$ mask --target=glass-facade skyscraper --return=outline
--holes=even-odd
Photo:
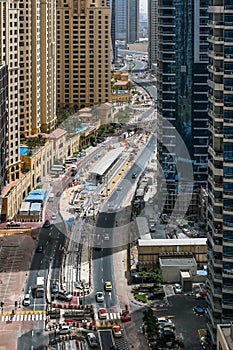
[[[189,199],[193,192],[193,199],[189,208],[189,214],[195,214],[197,210],[197,199],[200,186],[207,186],[208,140],[208,87],[207,83],[208,77],[207,67],[208,63],[208,28],[207,24],[208,18],[208,0],[195,1],[191,0],[184,1],[172,0],[158,0],[158,18],[157,29],[158,33],[157,62],[158,114],[159,157],[163,172],[162,189],[166,198],[165,211],[170,214],[173,210],[183,186],[182,191],[187,192]],[[193,172],[193,180],[187,178],[185,172],[181,173],[178,168],[178,163],[180,168],[185,168],[188,164],[192,166]],[[181,137],[189,153],[188,157],[184,153],[184,144],[177,139],[177,131]],[[185,203],[180,203],[181,213],[185,208]]]
[[[210,121],[209,125],[210,135],[209,149],[208,188],[208,276],[207,286],[208,288],[207,303],[207,329],[210,342],[210,348],[214,350],[216,343],[216,325],[219,323],[230,323],[233,319],[233,77],[233,4],[232,0],[209,0],[209,63],[208,67],[209,71],[209,113]]]

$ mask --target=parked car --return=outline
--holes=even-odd
[[[56,329],[56,333],[57,335],[64,334],[70,334],[71,332],[71,330],[69,326],[67,325],[62,325],[57,331]]]
[[[73,295],[66,291],[59,291],[57,297],[58,299],[67,301],[71,301],[73,299]]]
[[[92,347],[97,347],[98,345],[97,339],[94,333],[87,333],[87,340],[89,344],[89,345],[92,349]]]
[[[23,305],[25,306],[29,306],[30,304],[30,294],[25,294],[25,296],[23,300]]]
[[[133,172],[131,177],[133,178],[131,179],[135,179],[137,176],[137,172],[135,172],[137,171]]]
[[[182,292],[182,288],[180,284],[178,283],[177,282],[174,286],[174,290],[176,294],[181,294]]]
[[[104,300],[104,293],[102,292],[97,292],[96,295],[96,301],[99,302],[103,302]]]
[[[156,322],[158,325],[161,324],[172,323],[171,319],[164,317],[158,317],[156,321]]]
[[[43,251],[43,245],[38,245],[36,251],[38,253],[42,253]]]
[[[205,314],[205,308],[201,306],[198,305],[194,307],[194,311],[197,315],[201,316]]]
[[[55,294],[59,292],[59,287],[58,282],[53,282],[51,286],[51,293]]]
[[[7,223],[7,227],[18,227],[22,224],[20,222],[12,221],[11,221]]]

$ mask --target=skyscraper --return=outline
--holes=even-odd
[[[207,68],[208,58],[207,54],[208,48],[207,38],[208,34],[207,22],[208,18],[207,9],[209,0],[201,0],[197,2],[190,0],[183,2],[176,0],[158,0],[158,58],[157,77],[158,99],[158,111],[159,139],[159,156],[164,175],[162,187],[166,201],[165,209],[168,213],[172,212],[180,192],[181,184],[183,184],[183,190],[189,193],[189,198],[193,194],[193,200],[189,208],[189,214],[195,214],[197,210],[197,199],[199,187],[207,184],[207,164],[208,156],[207,152],[208,138],[208,101],[207,94],[208,88],[207,83],[208,75]],[[184,169],[189,162],[193,166],[194,182],[189,178],[189,173],[180,174],[177,167],[178,163]],[[184,155],[184,146],[177,139],[177,131],[185,144],[190,156]],[[181,204],[180,208],[182,212],[186,206]]]
[[[211,349],[214,349],[216,344],[216,325],[219,323],[224,323],[232,321],[233,317],[233,181],[233,78],[233,5],[231,0],[211,0],[209,3],[209,67],[209,111],[210,121],[209,125],[210,133],[209,154],[208,201],[208,279],[207,284],[208,288],[207,305],[207,329],[211,344]]]
[[[7,178],[7,155],[8,151],[7,146],[7,106],[8,84],[8,70],[7,65],[0,65],[0,194],[2,189],[5,186]]]
[[[157,65],[157,54],[158,44],[157,46],[158,38],[157,24],[158,16],[158,0],[149,0],[148,3],[148,63],[151,69],[153,69],[153,65]]]
[[[139,22],[139,0],[128,0],[127,15],[127,42],[129,43],[133,43],[139,40],[139,31],[140,33],[139,27],[140,23]]]
[[[55,99],[55,83],[56,79],[55,70],[55,8],[56,0],[52,0],[48,2],[43,2],[39,0],[24,0],[16,1],[10,0],[0,1],[0,63],[7,64],[8,68],[8,145],[9,149],[8,156],[8,180],[9,182],[19,178],[20,168],[20,140],[30,135],[41,131],[46,132],[54,129],[56,121]]]
[[[115,6],[115,10],[116,30],[116,40],[125,41],[126,43],[127,39],[127,10],[128,0],[115,0],[116,8]]]
[[[57,0],[57,107],[60,109],[67,107],[77,110],[84,107],[88,107],[98,105],[110,101],[111,89],[110,80],[111,82],[111,37],[110,14],[110,9],[105,0],[76,0],[72,1],[62,0]]]

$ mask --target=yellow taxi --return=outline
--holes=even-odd
[[[112,291],[112,283],[110,281],[106,281],[104,285],[105,291]]]

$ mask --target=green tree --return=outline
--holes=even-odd
[[[147,272],[145,271],[140,271],[139,274],[138,274],[142,281],[142,284],[143,282],[147,276]]]
[[[155,284],[161,284],[163,281],[163,277],[160,269],[158,268],[156,269],[152,272],[150,278],[151,276],[151,278]]]

